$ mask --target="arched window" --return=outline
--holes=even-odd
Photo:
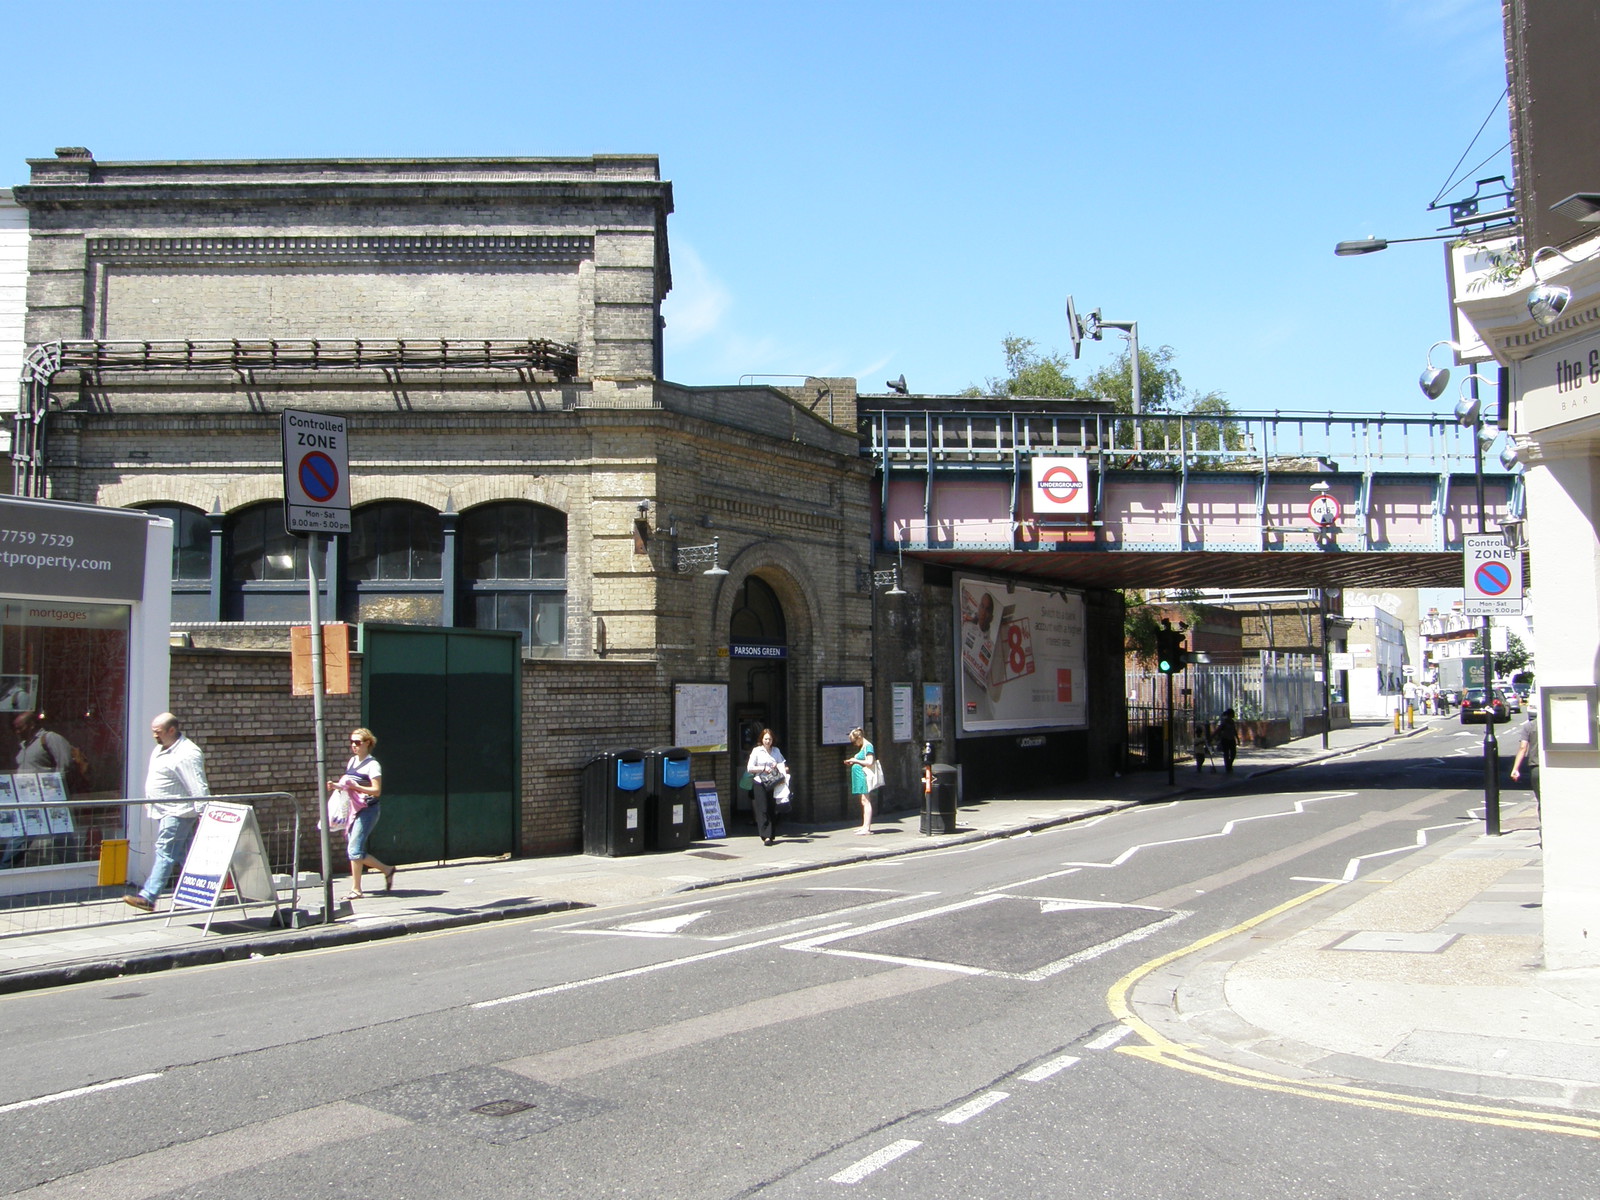
[[[787,641],[786,624],[778,597],[770,585],[754,575],[747,577],[736,598],[730,618],[730,639],[735,642],[771,645],[785,645]]]
[[[210,592],[212,542],[210,519],[196,507],[169,503],[152,503],[138,506],[151,514],[169,519],[174,523],[174,540],[172,556],[172,617],[174,621],[201,621],[211,619]]]
[[[307,616],[306,595],[308,538],[289,534],[284,527],[284,511],[282,501],[268,501],[231,513],[226,524],[228,555],[224,577],[226,595],[225,618],[246,621],[305,620]]]
[[[526,646],[559,652],[564,640],[565,624],[567,524],[564,513],[528,502],[505,502],[480,506],[462,514],[460,522],[460,554],[462,587],[461,624],[484,629],[519,630]]]
[[[342,598],[348,619],[439,625],[443,612],[443,573],[444,527],[439,513],[421,504],[401,501],[370,504],[352,512],[352,530],[346,541],[345,577],[347,585]]]

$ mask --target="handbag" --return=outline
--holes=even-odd
[[[868,791],[875,791],[885,786],[886,780],[881,761],[875,756],[874,761],[868,769]]]
[[[773,788],[784,779],[784,774],[780,767],[774,764],[768,766],[756,775],[755,779],[765,787]]]

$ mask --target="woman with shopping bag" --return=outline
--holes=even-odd
[[[752,806],[758,833],[765,846],[775,845],[780,799],[786,800],[788,795],[789,769],[782,753],[776,746],[773,730],[763,728],[758,744],[752,750],[747,763],[747,772],[752,780]]]
[[[851,768],[851,791],[862,807],[862,826],[854,832],[858,835],[871,835],[873,813],[872,792],[883,785],[882,767],[877,761],[873,745],[865,738],[864,731],[860,727],[850,730],[849,738],[856,751],[851,757],[842,761]]]

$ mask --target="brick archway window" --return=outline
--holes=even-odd
[[[525,647],[546,653],[560,653],[565,635],[567,521],[564,513],[528,502],[515,501],[487,504],[465,511],[460,518],[459,550],[462,597],[460,624],[483,629],[519,630]]]

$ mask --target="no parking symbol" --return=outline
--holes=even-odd
[[[1523,586],[1521,551],[1508,548],[1499,534],[1464,535],[1464,615],[1521,614]]]

